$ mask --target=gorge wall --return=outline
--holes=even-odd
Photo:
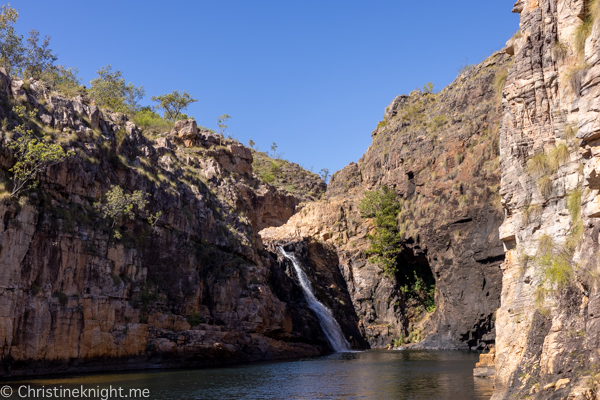
[[[504,251],[497,232],[503,218],[499,195],[500,176],[498,152],[498,134],[501,112],[501,102],[494,85],[497,75],[507,71],[511,56],[499,51],[479,65],[465,68],[453,83],[437,94],[424,90],[397,97],[387,108],[383,119],[372,134],[373,142],[363,157],[333,175],[325,195],[320,201],[310,203],[284,225],[263,230],[260,234],[267,245],[301,242],[311,238],[336,251],[338,266],[344,275],[363,335],[373,348],[412,342],[423,348],[481,348],[494,341],[494,313],[500,303],[501,272],[500,265],[504,258]],[[369,246],[368,234],[373,230],[373,220],[361,218],[358,206],[366,191],[385,186],[393,189],[402,202],[398,218],[404,249],[401,255],[396,276],[386,276],[381,266],[371,261],[366,252]],[[406,275],[412,276],[414,270],[430,272],[436,281],[435,310],[428,312],[420,300],[407,296],[403,288]]]
[[[283,180],[287,190],[274,188],[253,172],[253,152],[238,142],[198,128],[193,120],[178,121],[172,131],[152,138],[121,114],[98,109],[84,95],[71,100],[49,91],[41,81],[12,80],[1,71],[0,116],[2,122],[0,162],[0,376],[142,368],[194,366],[317,355],[331,351],[314,314],[308,308],[293,275],[285,273],[286,264],[263,246],[257,231],[286,222],[300,203],[320,197],[326,185],[319,177],[285,161],[259,157],[295,174]],[[17,200],[10,196],[9,170],[15,161],[7,143],[15,139],[14,126],[27,123],[36,133],[74,151],[76,155],[44,172],[39,186]],[[114,229],[95,206],[114,185],[123,188],[125,194],[140,190],[149,202],[145,208],[136,210],[135,219],[120,219]],[[32,120],[20,118],[11,107],[21,106],[38,113]],[[351,316],[354,312],[349,300],[338,312]],[[344,282],[339,271],[334,270],[327,275],[336,282]],[[359,330],[350,316],[345,326],[350,332]],[[147,216],[163,212],[155,225],[148,222]],[[354,341],[358,347],[364,346],[359,336]]]
[[[123,369],[198,366],[318,355],[331,351],[313,312],[308,308],[289,261],[277,251],[280,245],[300,259],[320,301],[331,309],[353,348],[400,346],[431,349],[480,349],[495,343],[495,398],[592,399],[600,381],[600,289],[598,284],[600,212],[600,84],[600,8],[584,0],[518,0],[512,11],[520,14],[520,29],[504,48],[480,64],[463,68],[454,82],[437,94],[427,87],[395,98],[372,134],[373,142],[361,159],[334,174],[327,189],[322,179],[292,163],[273,159],[184,119],[169,132],[152,136],[120,114],[98,109],[83,95],[71,100],[49,91],[42,82],[15,80],[0,72],[0,357],[2,376]],[[74,151],[76,155],[42,174],[40,186],[18,200],[8,196],[10,169],[15,160],[7,144],[14,139],[13,127],[27,122],[37,133]],[[399,200],[398,226],[403,243],[396,274],[390,275],[369,257],[369,235],[374,232],[374,220],[361,216],[359,205],[367,192],[389,187]],[[118,239],[95,205],[114,186],[147,194],[148,206],[115,226],[123,236]],[[407,283],[416,271],[435,281],[435,308],[408,294]],[[34,120],[24,121],[11,111],[16,104],[38,112]],[[159,211],[163,213],[154,226],[146,219]]]
[[[587,1],[538,0],[532,1],[519,0],[512,11],[521,14],[520,32],[509,44],[509,50],[515,54],[515,62],[509,71],[503,95],[503,112],[500,139],[502,179],[501,195],[506,218],[501,228],[501,237],[507,251],[503,268],[502,301],[496,320],[497,347],[496,352],[495,399],[521,398],[556,399],[595,398],[599,360],[598,289],[598,191],[597,172],[599,127],[598,120],[600,30],[597,4]]]

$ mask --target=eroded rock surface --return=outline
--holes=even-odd
[[[494,313],[500,302],[501,263],[504,259],[504,251],[498,236],[498,228],[503,218],[498,191],[500,184],[497,135],[500,115],[500,102],[493,87],[496,75],[508,66],[510,56],[497,52],[481,64],[467,69],[450,85],[438,94],[417,91],[395,98],[385,112],[384,119],[372,134],[373,142],[362,159],[333,174],[325,196],[320,201],[308,204],[283,226],[260,231],[265,243],[296,243],[311,238],[335,247],[338,265],[345,279],[363,335],[372,347],[385,347],[407,337],[424,348],[477,348],[494,341]],[[397,277],[387,277],[380,266],[370,262],[365,252],[369,246],[367,235],[373,231],[373,221],[361,218],[358,206],[366,190],[375,190],[383,185],[393,188],[401,199],[402,209],[398,217],[405,245]],[[434,314],[426,312],[422,304],[405,296],[401,289],[403,277],[414,269],[428,270],[436,278],[436,307]]]
[[[0,204],[0,376],[9,376],[64,372],[212,365],[246,361],[312,356],[331,351],[314,314],[308,308],[294,281],[285,274],[285,265],[271,252],[264,250],[257,232],[262,228],[284,224],[304,198],[290,190],[278,190],[254,175],[252,151],[235,141],[198,129],[193,120],[179,121],[173,130],[151,140],[124,115],[100,110],[82,96],[72,100],[48,92],[42,82],[32,81],[28,87],[1,74],[3,114],[11,127],[20,123],[7,106],[16,102],[37,109],[45,132],[77,154],[64,163],[54,166],[42,176],[40,187],[18,202],[4,193]],[[123,238],[116,238],[110,224],[93,205],[115,184],[129,193],[140,189],[149,203],[133,220],[124,219],[116,226]],[[7,172],[14,162],[6,145],[11,135],[2,131],[0,158],[0,179],[6,184]],[[153,227],[146,218],[159,212],[163,213]]]
[[[507,216],[499,232],[506,249],[506,260],[503,265],[502,300],[496,319],[495,399],[523,398],[550,399],[568,398],[573,399],[595,398],[592,381],[598,372],[597,340],[600,334],[596,320],[598,253],[598,189],[595,168],[598,151],[598,78],[599,24],[595,22],[583,49],[577,50],[576,36],[592,4],[586,1],[538,0],[517,2],[513,11],[521,14],[520,32],[514,41],[514,65],[510,68],[503,94],[503,112],[500,142],[502,181],[501,195]]]

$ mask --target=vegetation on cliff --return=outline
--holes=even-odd
[[[289,236],[311,235],[336,245],[342,263],[349,266],[352,287],[356,288],[356,303],[369,341],[377,346],[421,329],[422,334],[410,336],[413,341],[423,339],[431,346],[462,346],[477,347],[493,342],[493,313],[500,303],[500,264],[503,260],[504,250],[497,233],[504,215],[500,199],[499,133],[501,101],[494,84],[497,76],[505,75],[511,58],[499,51],[480,64],[464,70],[452,84],[436,94],[428,88],[397,96],[385,110],[384,117],[372,133],[373,142],[363,157],[332,176],[327,192],[320,204],[308,206],[288,224]],[[374,286],[382,293],[363,298]],[[388,210],[376,218],[375,205]],[[269,234],[275,236],[275,228]]]
[[[16,197],[30,189],[34,189],[39,184],[38,175],[54,165],[63,162],[69,157],[75,154],[72,150],[65,152],[61,146],[57,144],[35,138],[33,131],[29,127],[25,121],[24,123],[15,127],[13,132],[18,137],[8,144],[8,148],[13,151],[16,162],[9,171],[13,175],[11,196]],[[27,113],[27,118],[24,107],[16,106],[13,110],[17,117],[23,120],[33,120],[38,110],[36,109]]]
[[[101,68],[88,91],[81,86],[75,70],[47,63],[34,71],[16,57],[6,59],[12,76],[0,71],[0,265],[4,284],[16,288],[17,296],[2,296],[2,306],[10,307],[16,326],[0,332],[0,342],[12,341],[14,353],[20,345],[40,354],[38,359],[49,365],[95,360],[97,355],[118,365],[123,359],[147,361],[154,354],[172,354],[182,366],[191,361],[180,355],[202,355],[201,363],[253,359],[318,354],[325,349],[313,316],[294,311],[294,327],[277,337],[290,316],[287,306],[298,299],[290,294],[287,304],[271,291],[269,268],[277,263],[261,247],[258,230],[286,222],[301,202],[321,196],[326,186],[319,177],[291,163],[281,161],[280,182],[293,187],[283,191],[262,180],[254,171],[252,150],[225,136],[227,115],[219,117],[220,134],[199,126],[182,112],[192,100],[185,92],[159,98],[165,115],[161,117],[156,108],[139,105],[144,87],[126,83],[123,73],[109,66]],[[82,344],[91,331],[106,338],[92,350]],[[17,355],[6,350],[0,356],[3,365],[10,365]],[[64,337],[62,329],[79,333],[59,343],[51,338]],[[5,6],[9,29],[18,14]],[[200,337],[190,329],[201,324],[209,333]],[[62,322],[35,327],[47,317]],[[254,351],[257,338],[264,350]],[[41,304],[33,310],[25,311],[29,304]],[[45,343],[42,351],[36,343]]]
[[[398,227],[398,215],[401,210],[401,204],[398,200],[395,192],[391,189],[384,185],[381,189],[365,192],[365,195],[359,204],[359,209],[363,218],[372,218],[375,226],[374,233],[367,236],[370,246],[365,254],[372,255],[371,260],[381,265],[385,275],[398,280],[402,294],[410,298],[419,300],[428,312],[433,312],[435,308],[434,298],[435,294],[435,281],[430,271],[425,268],[420,268],[420,264],[413,266],[402,265],[398,260],[404,248],[403,243],[404,238]]]
[[[393,276],[398,272],[397,259],[403,249],[402,242],[402,238],[399,233],[397,219],[397,215],[400,210],[400,204],[397,200],[395,192],[390,189],[385,185],[381,189],[373,191],[367,191],[359,206],[362,217],[367,218],[373,218],[376,232],[367,236],[370,243],[370,247],[367,253],[373,255],[372,260],[382,265],[386,275]]]
[[[267,153],[253,149],[252,153],[253,157],[253,167],[256,174],[261,181],[299,196],[305,201],[314,201],[319,199],[324,192],[326,187],[323,180],[316,174],[303,168],[299,165],[284,159],[280,156],[270,157]]]

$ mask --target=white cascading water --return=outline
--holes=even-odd
[[[284,256],[291,261],[293,265],[310,308],[317,316],[323,331],[332,348],[337,352],[345,352],[350,351],[350,345],[345,338],[339,325],[333,316],[332,311],[330,310],[317,299],[312,290],[311,284],[303,270],[300,267],[299,263],[294,254],[290,254],[284,251],[282,247],[278,248]]]

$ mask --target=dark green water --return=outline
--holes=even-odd
[[[130,388],[149,389],[150,399],[178,400],[197,399],[409,399],[419,400],[446,399],[456,400],[489,399],[492,391],[492,380],[472,377],[472,371],[478,359],[478,354],[465,352],[393,351],[376,350],[356,353],[340,353],[323,357],[293,361],[256,364],[210,369],[87,375],[5,382],[0,385],[9,384],[15,392],[11,398],[20,398],[16,392],[21,385],[29,385],[33,388],[50,388],[54,387],[71,388],[96,388],[121,387],[126,395]]]

